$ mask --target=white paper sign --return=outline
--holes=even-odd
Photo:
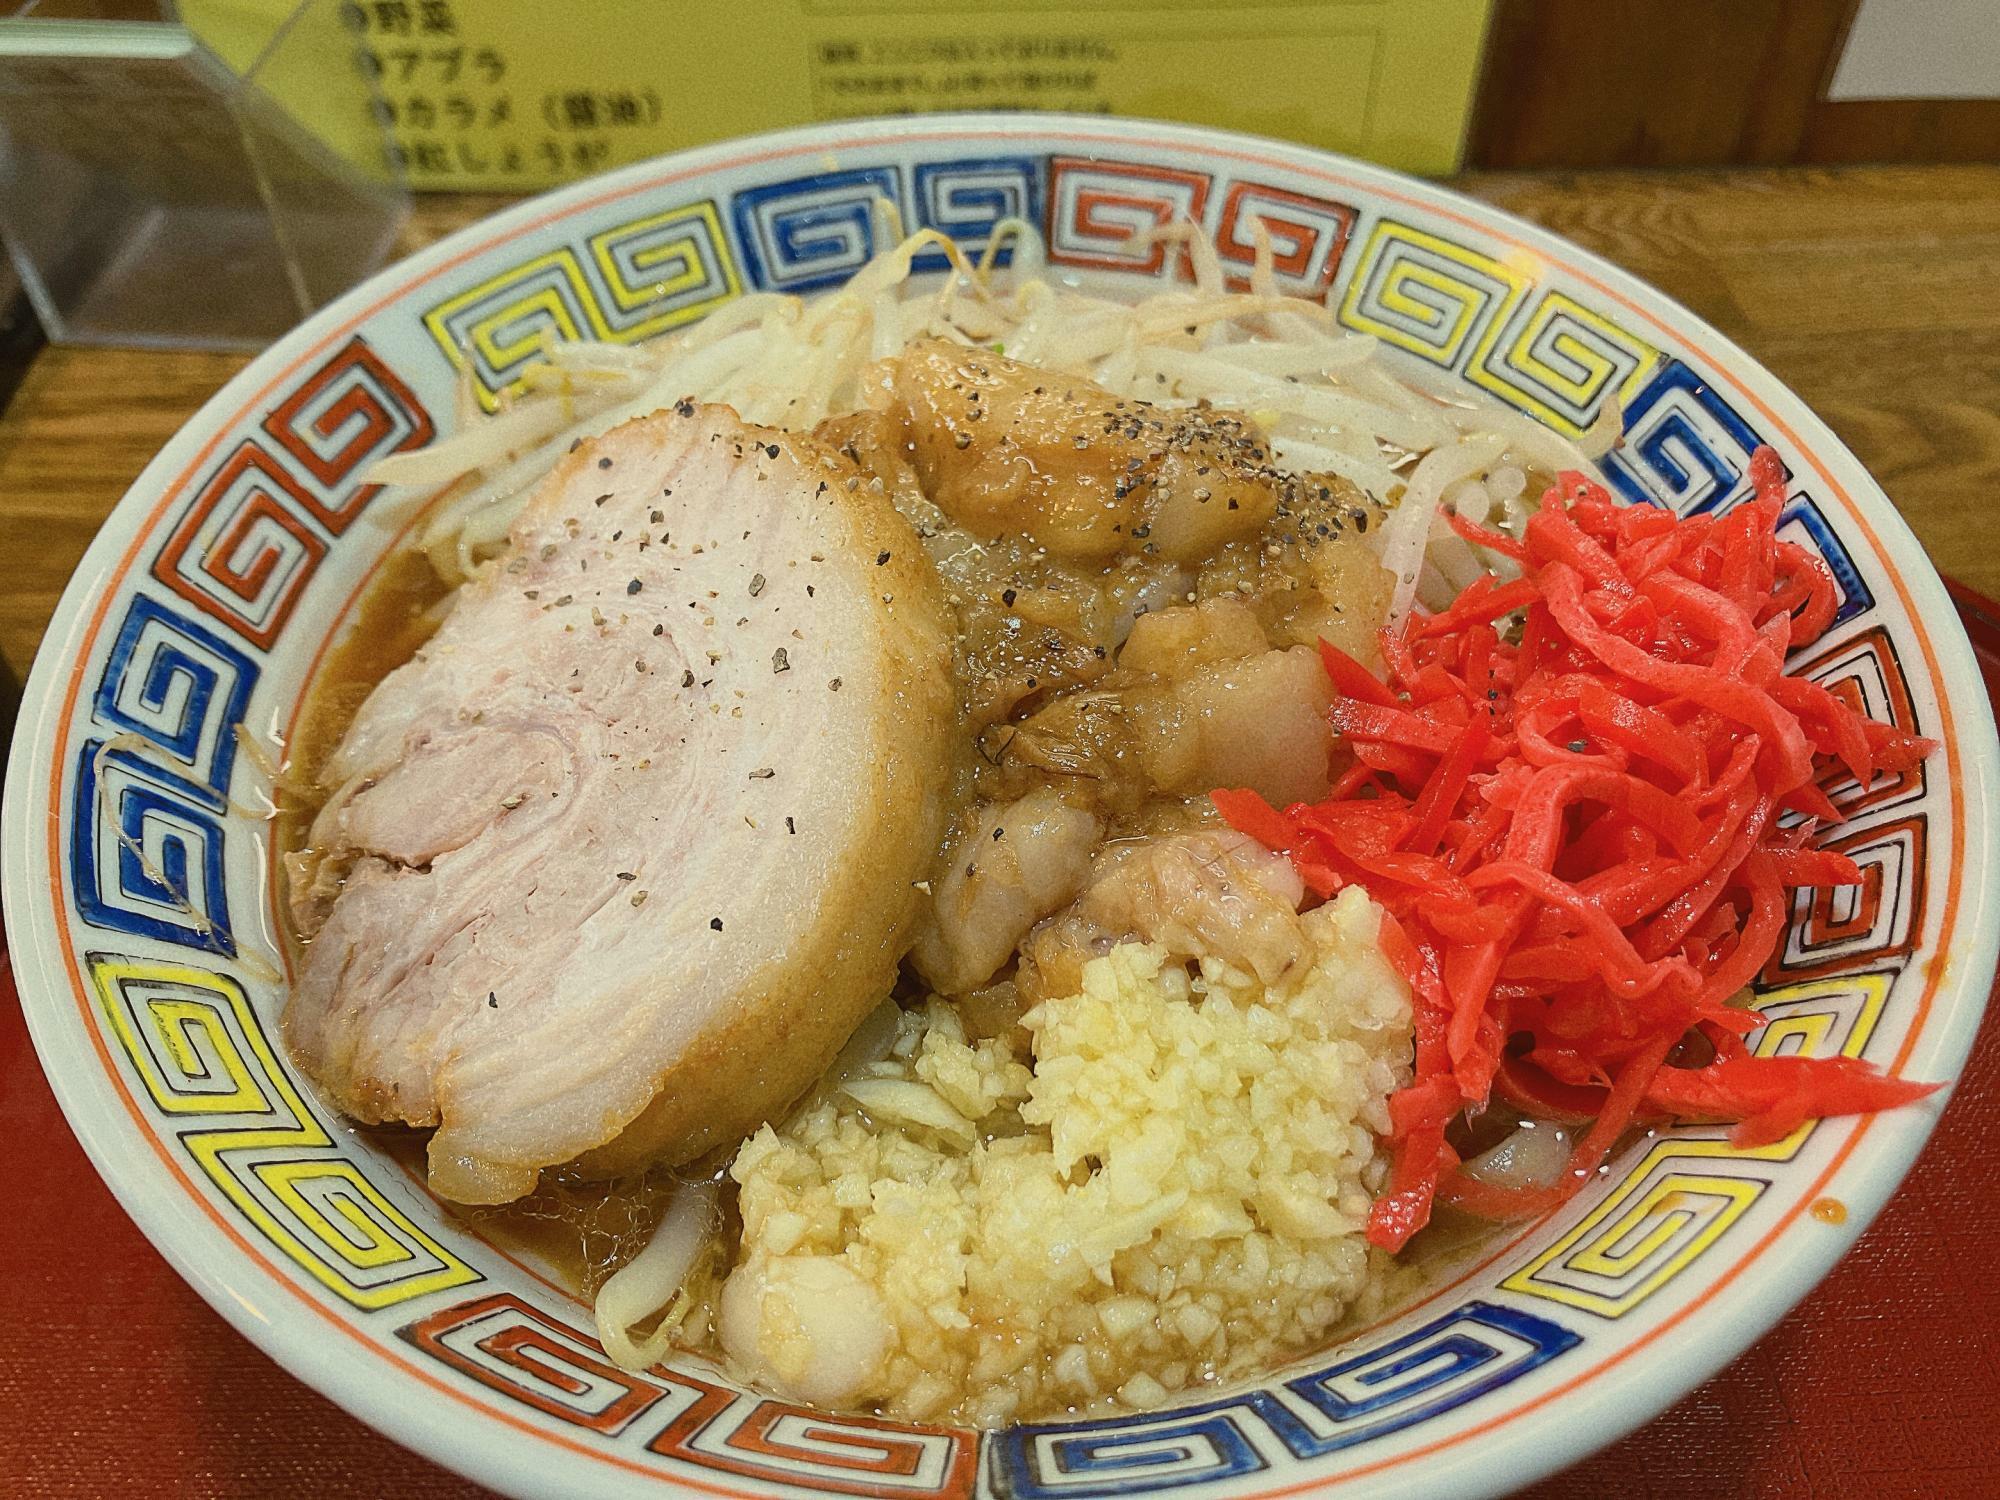
[[[1905,99],[2000,99],[2000,0],[1861,0],[1827,92],[1830,101]]]

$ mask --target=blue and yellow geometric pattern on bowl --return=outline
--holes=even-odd
[[[632,1374],[606,1360],[584,1310],[472,1235],[316,1101],[275,1040],[281,991],[256,955],[271,950],[265,826],[232,811],[249,793],[237,731],[284,724],[350,600],[395,536],[359,475],[379,456],[430,442],[462,370],[490,408],[539,356],[546,336],[641,341],[687,325],[750,291],[806,292],[840,283],[881,247],[877,199],[977,250],[1009,216],[1041,224],[1052,270],[1135,291],[1192,274],[1178,247],[1129,248],[1133,230],[1190,219],[1215,237],[1228,275],[1246,276],[1261,219],[1284,286],[1327,301],[1343,324],[1559,432],[1579,434],[1614,400],[1626,433],[1604,476],[1627,499],[1693,513],[1739,503],[1755,445],[1776,445],[1791,474],[1785,533],[1824,557],[1841,590],[1837,625],[1800,666],[1832,691],[1914,733],[1941,734],[1942,688],[1916,621],[1890,597],[1894,571],[1813,458],[1693,338],[1498,218],[1310,153],[1206,147],[1129,128],[1095,144],[1022,120],[1007,127],[809,142],[617,178],[448,245],[329,313],[255,369],[205,421],[206,441],[157,486],[80,645],[47,785],[57,807],[50,928],[79,979],[76,1013],[131,1114],[218,1230],[384,1362],[573,1455],[736,1493],[1093,1497],[1187,1488],[1235,1495],[1404,1461],[1571,1381],[1699,1302],[1705,1282],[1787,1225],[1834,1154],[1813,1125],[1759,1150],[1732,1149],[1719,1129],[1677,1128],[1635,1148],[1598,1189],[1427,1304],[1251,1388],[1140,1416],[1019,1427],[998,1433],[822,1414],[744,1393],[692,1361]],[[1801,894],[1759,990],[1759,1050],[1894,1059],[1918,1032],[1935,982],[1922,958],[1948,946],[1965,835],[1948,778],[1922,766],[1863,786],[1831,773],[1825,787],[1849,818],[1828,837],[1866,872],[1857,891]]]

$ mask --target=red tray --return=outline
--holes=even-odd
[[[14,1198],[0,1212],[0,1495],[15,1500],[134,1494],[152,1497],[475,1497],[487,1492],[396,1446],[280,1371],[209,1309],[162,1261],[104,1189],[63,1120],[34,1057],[0,945],[0,1148],[14,1175]],[[1996,998],[1931,1145],[1887,1209],[1825,1283],[1738,1361],[1644,1429],[1525,1493],[1534,1500],[1682,1500],[1686,1497],[1989,1500],[2000,1493],[2000,1383],[1990,1366],[2000,1338],[2000,1209],[1987,1145],[2000,1136],[2000,994]],[[2000,604],[1948,583],[1979,656],[1991,697],[2000,702]]]

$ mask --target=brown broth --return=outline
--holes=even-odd
[[[673,1192],[698,1173],[695,1167],[672,1172],[654,1171],[623,1179],[594,1181],[560,1169],[544,1171],[534,1193],[503,1205],[465,1205],[438,1198],[440,1206],[472,1233],[570,1293],[588,1300],[611,1274],[638,1253],[652,1236]],[[427,1132],[401,1126],[364,1127],[362,1137],[394,1160],[420,1187],[427,1183]]]

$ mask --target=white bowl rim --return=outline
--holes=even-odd
[[[394,1372],[367,1342],[329,1345],[306,1320],[267,1315],[255,1294],[270,1284],[235,1261],[203,1265],[193,1252],[206,1238],[187,1203],[116,1138],[123,1122],[104,1119],[67,1068],[59,1018],[30,996],[49,988],[62,966],[19,875],[32,830],[55,813],[36,792],[48,780],[47,745],[91,600],[139,517],[138,495],[157,493],[223,411],[322,340],[393,283],[468,255],[475,245],[656,185],[777,156],[923,139],[1019,137],[1075,142],[1086,151],[1122,144],[1187,147],[1213,157],[1279,162],[1491,230],[1497,227],[1676,334],[1697,337],[1715,366],[1807,455],[1876,542],[1914,625],[1940,627],[1928,638],[1941,699],[1955,719],[1953,794],[1964,836],[1953,857],[1992,852],[2000,749],[1982,678],[1947,594],[1912,532],[1872,478],[1805,404],[1730,339],[1626,271],[1518,216],[1437,185],[1322,150],[1219,129],[1095,115],[963,113],[812,125],[748,136],[643,161],[533,197],[454,233],[353,288],[274,344],[212,396],[141,473],[99,530],[58,603],[25,688],[10,763],[0,841],[9,878],[1,891],[23,1011],[56,1097],[99,1174],[155,1247],[213,1308],[279,1364],[365,1422],[430,1459],[500,1491],[535,1496],[602,1494],[603,1469],[549,1460],[549,1446],[472,1403],[477,1427],[456,1421],[458,1406],[421,1397],[419,1378]],[[1405,1476],[1395,1493],[1467,1497],[1504,1493],[1565,1467],[1641,1425],[1708,1378],[1779,1321],[1857,1239],[1907,1172],[1950,1096],[1949,1086],[1922,1104],[1881,1116],[1827,1122],[1845,1133],[1821,1177],[1755,1247],[1712,1281],[1707,1296],[1546,1394],[1445,1440],[1439,1451],[1396,1454],[1392,1465],[1427,1458],[1420,1480]],[[1955,1084],[1978,1028],[2000,945],[2000,890],[1967,880],[1962,897],[1962,942],[1931,987],[1934,1006],[1911,1032],[1907,1065]],[[1670,1380],[1595,1379],[1685,1320]],[[1786,1232],[1837,1170],[1848,1217],[1805,1236]],[[1257,1500],[1297,1491],[1347,1490],[1378,1465],[1258,1489]],[[1561,1421],[1511,1422],[1561,1395],[1569,1397]],[[646,1483],[701,1494],[712,1487],[645,1469]]]

